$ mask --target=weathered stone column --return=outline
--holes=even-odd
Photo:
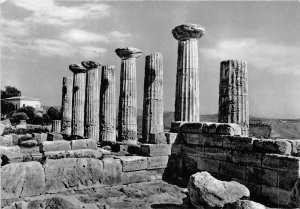
[[[116,86],[115,77],[115,66],[111,65],[107,65],[109,66],[103,66],[102,69],[101,83],[100,96],[100,140],[103,141],[116,141],[116,95],[115,84]]]
[[[181,121],[200,122],[200,109],[199,80],[198,57],[198,46],[197,39],[201,38],[204,35],[205,31],[204,27],[194,24],[184,24],[174,28],[172,31],[173,37],[178,40],[178,50],[177,69],[176,84],[175,107],[175,121]]]
[[[137,143],[137,96],[136,73],[136,59],[141,55],[141,51],[138,49],[129,47],[131,48],[119,48],[115,50],[116,54],[121,58],[121,63],[120,86],[119,106],[118,129],[118,140],[127,142],[128,143]]]
[[[65,134],[71,134],[71,129],[72,111],[72,98],[73,82],[73,78],[71,77],[63,77],[62,97],[62,117],[61,132]]]
[[[84,115],[85,103],[86,75],[86,70],[83,66],[75,64],[69,65],[69,69],[74,73],[73,82],[73,89],[72,110],[72,125],[71,134],[73,135],[84,136]]]
[[[52,132],[57,133],[61,133],[61,120],[52,120]]]
[[[246,61],[236,60],[221,61],[220,72],[219,99],[219,103],[218,122],[227,123],[236,123],[242,125],[242,135],[248,136],[249,128],[249,114],[248,91],[248,84],[247,65]]]
[[[163,109],[163,59],[161,53],[154,53],[147,56],[146,57],[145,69],[144,86],[144,91],[143,114],[143,127],[142,131],[143,141],[148,142],[154,143],[162,141],[165,137],[163,131],[164,133]],[[152,134],[151,138],[154,137],[154,141],[148,139],[151,133]]]
[[[99,91],[100,87],[99,80],[99,69],[101,65],[101,64],[91,61],[84,61],[81,63],[83,67],[85,67],[87,71],[86,76],[86,90],[85,111],[84,133],[84,136],[91,139],[95,139],[98,143],[99,139],[99,130],[100,132],[99,125]]]

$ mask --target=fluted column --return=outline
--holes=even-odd
[[[121,58],[121,64],[120,87],[119,106],[118,129],[118,140],[127,142],[128,143],[137,143],[137,96],[136,73],[136,58],[141,55],[141,51],[138,49],[129,47],[131,48],[119,48],[115,51],[117,55]]]
[[[99,123],[99,91],[100,87],[99,82],[99,71],[101,64],[91,61],[82,61],[82,66],[86,68],[87,72],[86,73],[86,90],[85,111],[84,132],[84,136],[91,139],[95,139],[98,143],[99,139],[99,130],[100,132]]]
[[[52,120],[52,132],[57,133],[61,133],[61,120]]]
[[[61,132],[65,134],[71,134],[71,129],[72,111],[72,96],[73,82],[73,78],[71,77],[63,77],[62,97],[62,115]]]
[[[72,129],[71,130],[71,134],[74,135],[84,136],[84,119],[85,99],[86,79],[86,70],[83,66],[75,64],[69,65],[69,69],[74,73],[73,82],[73,89],[72,110],[72,121],[71,125]]]
[[[145,67],[144,88],[143,116],[143,123],[142,134],[144,142],[149,142],[149,134],[156,134],[158,138],[160,136],[164,137],[163,130],[164,132],[163,113],[163,59],[161,53],[154,53],[147,56],[146,57]],[[159,139],[155,141],[160,141]]]
[[[229,60],[221,62],[220,71],[219,99],[219,103],[218,122],[227,123],[236,123],[242,125],[242,135],[248,136],[249,128],[249,113],[248,90],[248,85],[247,62],[240,60]]]
[[[102,69],[101,83],[100,98],[100,140],[103,141],[116,141],[116,95],[115,84],[116,86],[115,77],[115,66],[111,65],[107,65],[109,66],[103,66]]]
[[[204,34],[205,30],[202,26],[194,24],[186,24],[175,27],[172,31],[173,37],[178,40],[178,50],[177,69],[176,84],[175,107],[175,121],[181,121],[200,122],[200,109],[199,80],[198,57],[198,46],[197,39],[201,38]]]

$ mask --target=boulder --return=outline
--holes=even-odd
[[[220,208],[229,203],[233,203],[241,199],[248,198],[250,197],[250,193],[248,189],[243,185],[237,182],[231,181],[232,182],[221,181],[216,179],[207,172],[199,172],[194,174],[190,177],[188,185],[188,189],[191,201],[194,207],[198,209],[209,208]]]
[[[13,144],[13,139],[11,135],[3,135],[5,136],[0,136],[0,146],[12,146]]]
[[[2,199],[9,199],[23,197],[34,196],[43,194],[45,190],[45,179],[44,170],[42,166],[39,162],[26,162],[24,163],[14,163],[6,165],[1,168],[1,191]]]
[[[0,135],[2,135],[3,134],[5,129],[5,125],[1,123],[0,126]]]
[[[223,208],[226,209],[266,209],[266,207],[264,205],[257,203],[253,201],[247,200],[238,200],[237,202],[230,204],[227,205]]]
[[[103,169],[103,164],[101,160],[90,158],[64,158],[66,159],[47,160],[44,166],[45,172],[46,193],[55,193],[65,191],[71,189],[79,190],[92,187],[98,187],[103,185],[104,174]]]
[[[2,124],[6,125],[5,126],[5,128],[9,129],[13,128],[12,127],[11,123],[9,119],[5,119],[7,120],[2,120],[1,123]]]
[[[38,142],[35,140],[28,140],[26,141],[22,141],[20,144],[20,146],[27,147],[33,147],[38,145]]]

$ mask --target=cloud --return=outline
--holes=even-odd
[[[55,25],[59,25],[63,26],[65,25],[69,25],[73,23],[77,20],[80,20],[84,18],[99,18],[107,16],[110,14],[110,6],[103,4],[98,4],[90,3],[77,6],[70,7],[64,6],[58,4],[53,0],[29,0],[31,1],[25,0],[13,0],[12,2],[14,6],[21,8],[28,11],[32,12],[32,15],[25,19],[25,21],[41,24]]]
[[[130,38],[132,35],[129,33],[122,33],[117,31],[113,31],[105,35],[101,34],[98,34],[79,29],[71,29],[67,31],[62,33],[60,37],[64,40],[69,42],[82,43],[102,42],[106,43],[117,42],[122,42],[126,40],[126,38]]]
[[[77,29],[72,29],[65,32],[62,35],[61,33],[61,38],[69,42],[87,43],[92,42],[108,42],[108,37],[104,35],[97,34],[83,30]]]
[[[270,71],[274,73],[288,73],[293,74],[300,75],[300,66],[299,62],[300,58],[300,47],[280,45],[280,44],[263,43],[254,39],[241,39],[237,40],[222,40],[217,42],[215,46],[208,48],[203,48],[200,50],[204,57],[208,59],[222,61],[220,60],[237,59],[241,59],[246,61],[250,64],[254,65],[256,68]]]
[[[102,55],[106,54],[107,50],[105,48],[89,46],[84,46],[79,48],[79,53],[85,58],[91,58],[98,57]]]

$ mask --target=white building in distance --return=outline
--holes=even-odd
[[[18,109],[23,107],[30,106],[38,110],[40,110],[42,109],[41,104],[41,100],[39,99],[34,98],[26,96],[16,96],[18,97],[13,97],[2,99],[2,100],[6,102],[11,103],[15,106],[15,109]]]

